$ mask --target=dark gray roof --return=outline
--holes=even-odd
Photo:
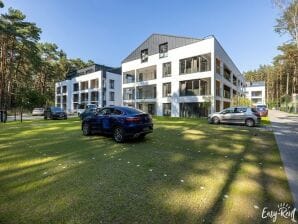
[[[87,74],[92,73],[98,71],[105,71],[117,74],[121,74],[121,68],[116,68],[99,64],[94,64],[87,67],[73,71],[69,73],[66,75],[66,79],[72,79],[72,78]]]
[[[148,56],[153,55],[159,53],[159,45],[164,43],[168,43],[168,50],[174,49],[180,47],[188,45],[203,40],[201,39],[193,38],[176,36],[159,34],[153,34],[148,38],[138,47],[129,55],[121,62],[123,63],[128,62],[133,60],[140,59],[141,51],[144,49],[148,49]]]

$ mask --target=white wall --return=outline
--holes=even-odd
[[[174,49],[168,51],[168,57],[163,58],[159,58],[159,54],[152,55],[148,57],[148,62],[142,63],[140,59],[127,62],[122,64],[122,74],[129,71],[151,66],[156,65],[157,73],[157,79],[139,83],[122,84],[122,88],[134,87],[138,86],[156,84],[157,88],[157,96],[155,101],[157,108],[157,115],[162,116],[162,103],[172,103],[171,108],[171,113],[173,117],[179,117],[179,102],[204,102],[205,100],[202,96],[194,97],[190,96],[184,97],[179,97],[179,81],[206,78],[211,78],[211,95],[215,96],[215,55],[220,58],[239,79],[243,80],[242,75],[231,60],[226,54],[213,37],[210,38],[188,45]],[[210,53],[211,53],[211,70],[207,72],[202,72],[183,75],[179,75],[179,60],[182,59],[200,55]],[[162,78],[162,63],[171,62],[171,68],[172,72],[171,77]],[[162,97],[162,83],[171,82],[172,97]],[[213,97],[211,108],[213,112],[215,105],[214,106],[215,99]],[[229,82],[227,85],[232,86]]]
[[[74,112],[73,101],[73,94],[75,93],[79,94],[79,104],[81,101],[81,93],[88,93],[88,104],[92,103],[91,102],[91,92],[96,91],[98,91],[98,106],[101,107],[103,106],[102,103],[103,98],[102,93],[102,88],[103,72],[101,71],[97,71],[92,73],[72,78],[72,79],[59,82],[55,84],[55,105],[57,105],[57,93],[56,91],[58,86],[62,86],[66,85],[67,87],[67,94],[66,92],[67,98],[67,112],[70,113]],[[107,88],[106,89],[106,100],[107,104],[105,105],[121,105],[121,75],[107,72],[105,83]],[[111,79],[115,80],[115,101],[113,102],[108,101],[109,99],[109,91],[113,91],[109,89],[109,79]],[[88,81],[88,86],[89,88],[85,90],[80,90],[80,82],[84,82],[82,81]],[[95,88],[91,89],[91,80],[95,80],[93,79],[98,79],[98,88]],[[79,83],[79,91],[74,92],[73,89],[73,84],[75,83]],[[64,94],[61,94],[61,98],[62,96]],[[62,108],[62,103],[61,106]]]

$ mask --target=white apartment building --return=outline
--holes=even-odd
[[[264,81],[261,81],[257,82],[248,82],[246,83],[245,92],[246,98],[248,98],[254,106],[258,104],[266,104],[265,95],[265,83]]]
[[[101,65],[96,64],[73,72],[67,75],[67,79],[56,83],[55,86],[55,106],[63,108],[66,112],[71,113],[75,113],[79,107],[82,109],[88,104],[95,104],[99,106],[97,107],[109,106],[113,105],[117,106],[121,105],[121,73],[120,68],[113,68]]]
[[[122,89],[123,105],[135,107],[155,115],[163,116],[182,117],[192,117],[207,116],[208,113],[221,110],[230,106],[232,96],[237,95],[243,95],[244,78],[233,62],[216,39],[212,36],[202,39],[165,35],[157,34],[153,34],[122,61]]]

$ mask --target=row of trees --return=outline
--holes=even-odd
[[[287,42],[277,48],[281,53],[274,58],[273,59],[272,65],[261,65],[258,69],[245,72],[245,77],[247,81],[265,81],[267,102],[270,107],[278,107],[285,102],[287,103],[290,99],[290,96],[294,93],[298,93],[298,0],[284,1],[286,0],[277,0],[273,2],[281,10],[281,17],[277,19],[277,23],[274,30],[281,35],[286,34],[292,38]]]
[[[91,61],[85,62],[80,59],[69,59],[64,51],[58,48],[57,44],[49,43],[41,43],[40,40],[41,29],[34,23],[26,21],[26,16],[19,10],[9,8],[7,12],[1,12],[0,17],[0,110],[6,110],[20,108],[32,109],[34,107],[42,106],[53,103],[54,95],[54,82],[65,78],[66,74],[73,70],[95,63]],[[3,10],[4,3],[0,0],[0,10]]]

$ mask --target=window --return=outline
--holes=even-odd
[[[251,94],[252,97],[262,97],[262,91],[252,91]]]
[[[231,98],[230,87],[229,87],[225,85],[224,86],[224,95],[223,93],[224,98]]]
[[[98,92],[97,91],[93,91],[92,93],[91,91],[91,101],[93,102],[97,102],[98,100]]]
[[[109,80],[110,85],[110,89],[114,89],[114,80]]]
[[[168,43],[163,43],[165,44],[160,44],[159,47],[159,57],[162,58],[169,56],[168,55]]]
[[[163,103],[163,116],[171,116],[171,103]]]
[[[123,88],[123,100],[134,100],[135,96],[135,89],[133,88]]]
[[[156,79],[156,66],[150,66],[148,67],[147,67],[136,70],[137,76],[136,75],[137,79],[137,82],[139,82],[151,80]]]
[[[57,87],[57,94],[61,94],[61,87]]]
[[[88,81],[85,81],[80,83],[81,88],[79,89],[84,90],[88,89]]]
[[[216,80],[216,96],[219,96],[220,98],[221,94],[221,89],[220,84],[221,86],[220,81]]]
[[[78,102],[79,101],[78,98],[79,98],[79,94],[73,94],[73,102]]]
[[[115,101],[115,93],[113,92],[109,92],[109,100],[111,101]]]
[[[91,89],[98,88],[98,79],[94,79],[92,80],[91,81]]]
[[[59,103],[60,105],[61,101],[61,96],[57,96],[57,103]]]
[[[203,116],[208,116],[208,110],[210,107],[209,108],[203,103],[180,103],[180,117],[184,117],[197,118]]]
[[[234,74],[233,76],[233,83],[236,87],[237,85],[237,78]]]
[[[164,83],[163,86],[163,97],[170,97],[171,95],[171,83]]]
[[[210,78],[206,78],[208,79],[201,79],[182,81],[180,83],[180,96],[192,96],[205,95],[209,95],[210,93]]]
[[[217,74],[221,74],[221,73],[220,69],[221,71],[220,67],[221,69],[220,63],[221,65],[221,61],[217,58],[216,59],[216,72]]]
[[[163,71],[163,77],[170,77],[171,75],[171,62],[167,62],[169,63],[163,63],[163,68],[162,73]]]
[[[141,62],[143,63],[148,61],[148,49],[145,49],[141,51]]]
[[[63,86],[62,89],[63,93],[66,93],[67,91],[67,86]]]
[[[211,54],[209,53],[210,54],[206,54],[180,60],[180,75],[194,73],[199,72],[203,72],[210,71],[211,69]]]
[[[73,91],[79,91],[79,84],[78,83],[74,83],[73,86]]]
[[[231,81],[231,71],[225,64],[224,67],[224,78],[228,80],[229,81]]]
[[[88,93],[81,93],[81,103],[87,103],[88,101]]]
[[[121,115],[123,113],[119,110],[115,109],[112,111],[112,115]]]
[[[123,75],[123,82],[124,84],[129,83],[134,83],[135,81],[135,72],[134,70],[132,71],[124,72]]]

